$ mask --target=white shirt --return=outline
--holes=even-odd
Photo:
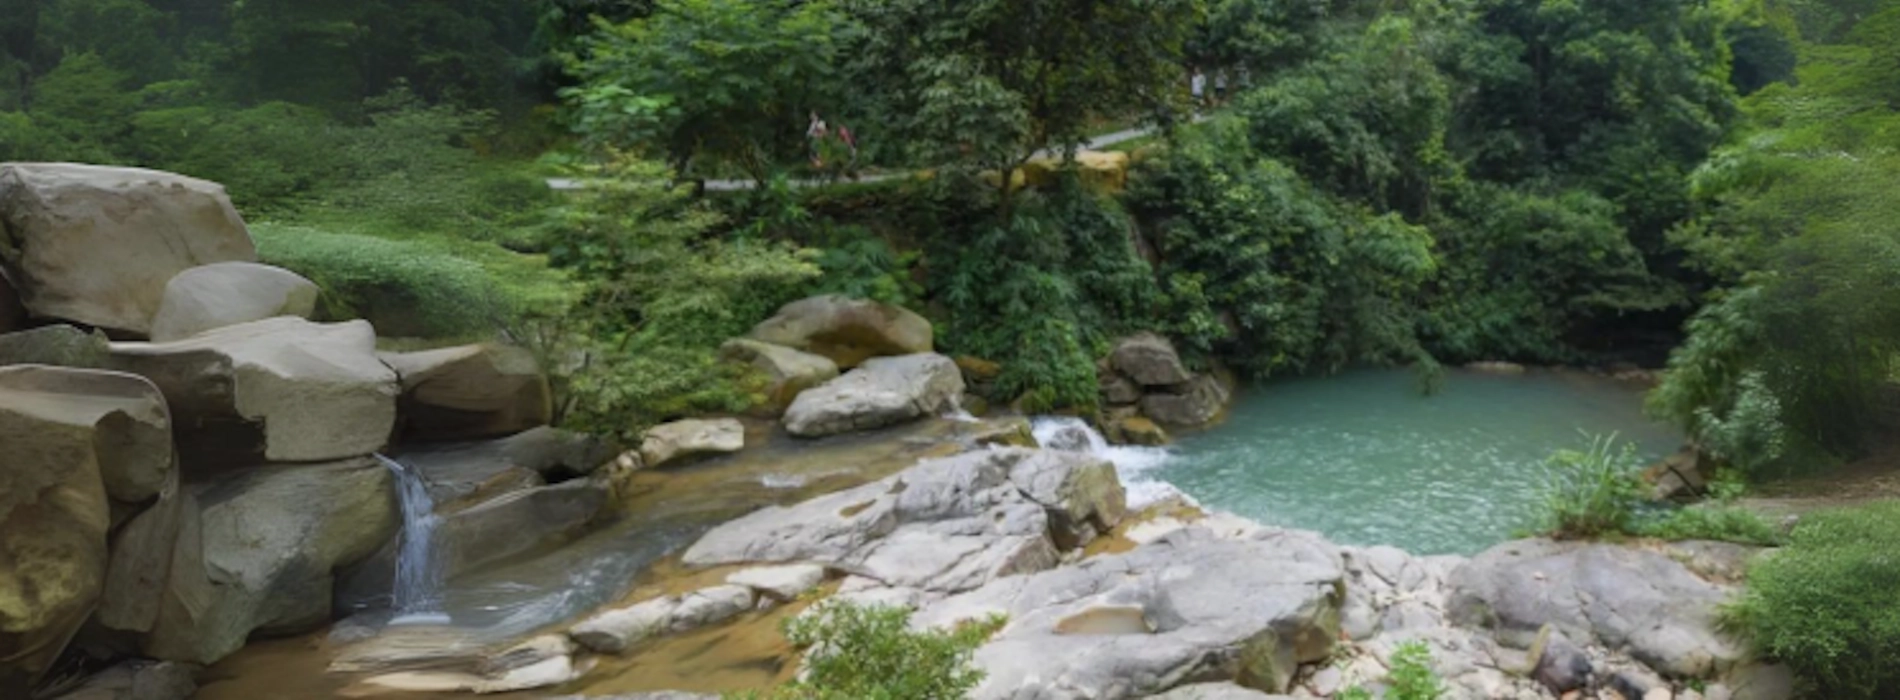
[[[1191,89],[1193,94],[1198,96],[1204,93],[1206,79],[1203,74],[1195,74],[1191,80]]]

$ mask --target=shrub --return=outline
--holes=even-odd
[[[1401,644],[1392,655],[1388,690],[1383,697],[1389,700],[1438,700],[1445,692],[1442,681],[1432,668],[1430,649],[1423,642],[1412,641]],[[1373,694],[1362,686],[1354,686],[1337,695],[1338,700],[1373,700]]]
[[[816,611],[788,620],[784,630],[788,639],[807,650],[808,674],[765,695],[776,700],[955,700],[965,697],[983,679],[983,672],[970,667],[970,654],[1006,622],[1000,617],[963,625],[954,631],[914,631],[908,626],[909,611],[894,607],[863,607],[850,604],[821,603]]]
[[[1660,515],[1638,519],[1629,534],[1672,541],[1689,540],[1713,540],[1763,546],[1774,546],[1781,543],[1783,537],[1775,526],[1753,512],[1734,506],[1717,504],[1672,509]]]
[[[496,249],[485,250],[475,243],[428,239],[394,240],[353,233],[341,233],[303,226],[260,223],[251,227],[262,260],[306,275],[323,290],[319,312],[326,319],[366,318],[384,335],[443,338],[489,335],[509,324],[516,315],[533,309],[558,306],[570,292],[563,277],[535,260]]]
[[[1752,565],[1745,594],[1727,612],[1728,621],[1752,641],[1760,652],[1788,664],[1816,698],[1880,698],[1900,696],[1900,668],[1892,660],[1900,657],[1900,587],[1893,582],[1900,579],[1900,503],[1888,503],[1809,515],[1791,532],[1788,546]]]
[[[1592,437],[1585,451],[1560,450],[1549,459],[1550,480],[1545,492],[1542,531],[1556,538],[1590,538],[1629,532],[1644,495],[1633,445],[1626,443],[1619,446],[1614,435]]]

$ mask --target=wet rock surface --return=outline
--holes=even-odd
[[[788,432],[799,437],[818,437],[884,427],[942,413],[954,408],[965,387],[959,370],[950,358],[934,354],[915,354],[867,360],[861,367],[798,395],[786,412],[783,423]]]

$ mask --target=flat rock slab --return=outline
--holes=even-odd
[[[298,274],[278,267],[248,262],[222,262],[190,268],[173,277],[166,285],[163,298],[152,323],[151,339],[160,342],[179,340],[212,329],[279,316],[310,317],[314,312],[320,291],[316,284]]]
[[[757,563],[810,562],[891,585],[945,593],[972,589],[1000,576],[1043,570],[1056,564],[1057,550],[1052,524],[1087,525],[1105,531],[1120,520],[1124,507],[1112,464],[1086,455],[1015,448],[995,448],[923,462],[896,476],[787,507],[769,507],[728,522],[707,533],[683,555],[688,566]]]
[[[1257,691],[1285,692],[1299,664],[1327,659],[1338,637],[1339,607],[1345,596],[1345,570],[1339,548],[1313,533],[1267,529],[1237,540],[1196,528],[1188,528],[1123,554],[1086,560],[1077,565],[1002,579],[924,607],[912,619],[913,626],[945,628],[997,614],[1008,615],[1008,625],[975,653],[974,663],[987,674],[972,698],[1134,698],[1162,692],[1188,681],[1225,678]]]
[[[376,357],[374,329],[364,321],[322,325],[294,317],[280,317],[212,330],[184,340],[167,343],[115,342],[110,347],[115,366],[151,379],[164,393],[179,426],[179,447],[189,458],[215,452],[220,458],[205,456],[204,461],[314,462],[368,455],[385,447],[396,420],[397,374]]]
[[[884,427],[943,413],[955,407],[965,388],[961,372],[949,357],[927,353],[867,360],[862,366],[828,382],[800,393],[785,413],[783,423],[789,433],[802,437],[819,437]]]
[[[1521,648],[1529,646],[1546,623],[1578,640],[1594,640],[1611,649],[1623,651],[1662,674],[1682,678],[1713,678],[1744,659],[1743,649],[1716,631],[1717,608],[1733,593],[1732,587],[1703,579],[1672,557],[1650,550],[1601,544],[1524,540],[1493,547],[1452,572],[1450,611],[1457,623],[1493,629],[1502,643]]]
[[[211,263],[256,260],[256,251],[244,223],[220,184],[154,170],[55,163],[0,163],[0,259],[26,307],[34,316],[67,320],[142,335],[149,334],[171,278],[184,270]]]
[[[644,433],[640,453],[646,467],[652,468],[692,457],[737,452],[745,447],[745,427],[738,419],[725,418],[721,419],[688,419],[654,426]]]

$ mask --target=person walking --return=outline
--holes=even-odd
[[[828,130],[827,124],[815,110],[810,112],[808,129],[806,134],[812,165],[815,169],[822,169],[823,165],[821,149],[821,142],[826,137]]]
[[[1205,103],[1206,77],[1198,66],[1193,69],[1190,83],[1192,102],[1197,113]]]
[[[837,130],[838,139],[848,148],[848,160],[843,169],[846,175],[855,182],[858,178],[857,168],[858,154],[858,144],[854,134],[846,125],[840,124]]]
[[[1224,69],[1216,73],[1215,80],[1215,98],[1214,105],[1219,106],[1226,104],[1228,94],[1228,80],[1227,71]]]

